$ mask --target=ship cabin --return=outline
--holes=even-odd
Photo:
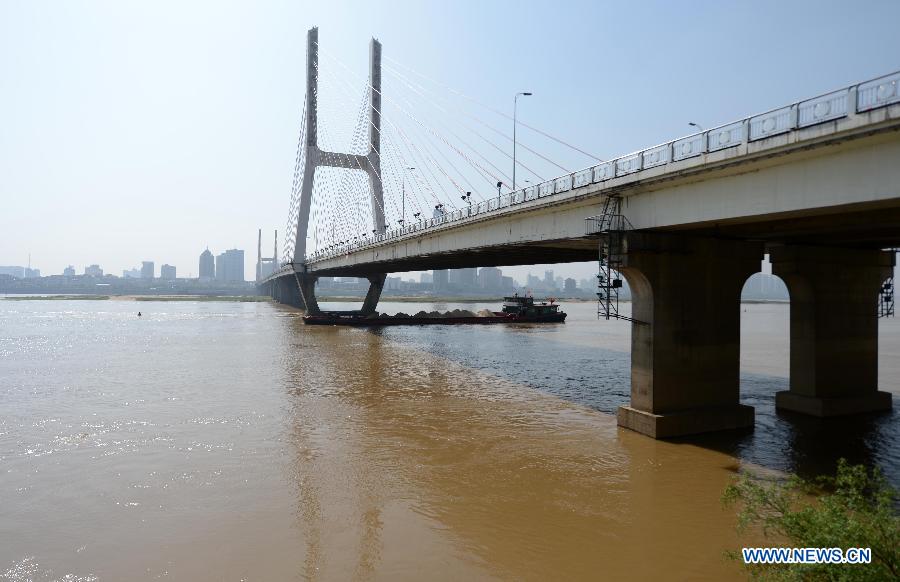
[[[534,298],[529,296],[520,296],[517,294],[511,297],[504,297],[502,309],[502,313],[519,316],[544,316],[557,314],[559,309],[559,305],[554,303],[552,299],[546,302],[535,303]]]

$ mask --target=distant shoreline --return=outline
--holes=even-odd
[[[224,302],[257,303],[274,302],[269,296],[247,295],[222,296],[206,295],[22,295],[1,297],[0,300],[15,301],[50,301],[73,300],[96,301],[100,300],[152,302]],[[502,301],[502,297],[472,297],[390,296],[382,296],[380,302],[409,303],[496,303]],[[351,296],[322,296],[317,298],[319,302],[340,302],[361,303],[364,298]],[[790,300],[772,299],[747,299],[740,302],[744,304],[789,304]],[[594,303],[595,299],[581,298],[560,298],[555,300],[558,303]],[[623,299],[620,303],[631,303],[629,299]],[[535,298],[544,301],[544,297]]]
[[[271,298],[267,296],[221,296],[199,295],[111,295],[24,295],[22,296],[14,296],[0,297],[0,300],[17,301],[49,301],[72,300],[94,301],[99,300],[126,301],[137,301],[146,302],[150,301],[173,302],[186,302],[190,301],[205,302],[271,302]]]

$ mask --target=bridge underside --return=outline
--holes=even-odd
[[[575,239],[514,243],[484,248],[473,248],[446,253],[425,254],[345,267],[328,268],[314,271],[318,276],[364,276],[372,274],[427,270],[456,269],[476,267],[508,266],[596,261],[598,257],[598,249],[596,237],[585,236]]]
[[[900,246],[900,200],[894,200],[841,205],[801,212],[776,214],[763,217],[725,220],[678,227],[669,227],[654,230],[699,236],[718,237],[731,239],[763,241],[769,245],[797,244],[816,246],[830,246],[869,249],[885,249]]]

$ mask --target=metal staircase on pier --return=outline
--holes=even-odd
[[[622,265],[622,243],[625,231],[633,228],[628,220],[621,212],[621,198],[609,195],[604,201],[602,213],[597,216],[586,218],[586,234],[599,236],[599,271],[597,276],[598,318],[610,319],[635,320],[619,313],[619,293],[623,283],[620,272]]]
[[[895,316],[894,299],[894,279],[892,275],[882,285],[879,291],[878,312],[878,318]]]
[[[895,316],[894,293],[894,276],[892,268],[891,276],[884,281],[879,289],[877,316],[878,318],[891,317]],[[896,256],[897,248],[886,249],[891,252]]]

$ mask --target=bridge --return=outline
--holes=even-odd
[[[388,272],[598,260],[601,306],[607,316],[618,317],[616,294],[620,272],[632,290],[631,404],[618,410],[619,425],[659,438],[753,426],[753,408],[739,403],[740,293],[747,278],[759,270],[765,253],[790,291],[790,389],[776,395],[777,408],[822,417],[890,410],[891,394],[877,390],[878,311],[892,314],[894,249],[900,242],[900,71],[608,160],[595,159],[591,166],[519,187],[484,156],[450,142],[417,115],[402,111],[424,128],[423,135],[451,148],[491,185],[496,177],[496,192],[467,191],[448,157],[418,149],[401,126],[381,128],[385,116],[380,43],[373,39],[361,113],[354,138],[356,153],[320,148],[318,112],[319,49],[317,28],[308,35],[306,104],[294,176],[285,255],[271,274],[258,280],[262,293],[317,314],[316,281],[321,276],[364,276],[371,284],[360,313],[374,312]],[[432,176],[443,174],[462,196],[441,196],[439,183],[419,174],[412,180],[424,194],[410,220],[407,210],[407,172],[413,162],[428,166]],[[323,187],[322,169],[337,169],[350,175]],[[389,156],[388,134],[406,146],[407,155]],[[407,70],[399,79],[423,92]]]

